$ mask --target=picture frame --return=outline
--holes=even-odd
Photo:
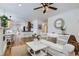
[[[55,20],[54,27],[60,29],[64,27],[65,23],[63,19],[61,18],[59,18]]]
[[[38,24],[38,29],[42,30],[40,29],[42,29],[42,24]]]

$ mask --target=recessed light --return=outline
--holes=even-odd
[[[21,5],[23,4],[18,4],[19,7],[23,6]]]

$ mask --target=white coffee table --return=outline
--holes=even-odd
[[[29,53],[33,56],[43,56],[47,55],[47,49],[46,49],[48,46],[44,44],[39,41],[33,41],[31,42],[27,42],[26,44],[28,45],[28,49],[27,49]],[[34,52],[38,51],[40,50],[40,53],[37,54]],[[32,49],[34,53],[32,53],[31,54],[30,49]],[[42,51],[43,48],[45,51]]]

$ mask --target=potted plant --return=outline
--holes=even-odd
[[[1,25],[3,28],[3,34],[5,34],[5,31],[8,26],[8,17],[4,15],[0,17],[1,19]],[[3,40],[5,40],[5,37],[3,37]]]
[[[36,39],[36,41],[40,40],[40,35],[39,35],[35,33],[32,35],[32,36],[35,41]]]
[[[65,34],[65,30],[67,30],[63,27],[61,27],[62,34]]]

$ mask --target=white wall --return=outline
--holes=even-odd
[[[33,31],[39,30],[38,29],[38,20],[34,20],[32,21],[33,27]]]
[[[72,10],[62,13],[55,15],[49,18],[48,19],[48,32],[57,32],[57,33],[61,31],[57,29],[54,27],[54,21],[59,18],[61,18],[65,21],[66,31],[68,34],[74,34],[79,42],[79,9],[75,9],[73,10]]]
[[[19,20],[23,20],[24,19],[20,18],[21,17],[16,14],[9,12],[5,12],[5,14],[9,19],[9,16],[12,16],[11,19],[14,23],[15,25],[12,26],[11,29],[16,30],[16,24],[21,24],[23,22]],[[4,14],[4,13],[0,8],[0,16],[3,16]]]
[[[0,16],[3,16],[5,14],[7,17],[12,16],[12,18],[11,19],[16,22],[22,20],[22,18],[19,18],[21,17],[16,14],[10,12],[6,12],[4,13],[0,8]]]

